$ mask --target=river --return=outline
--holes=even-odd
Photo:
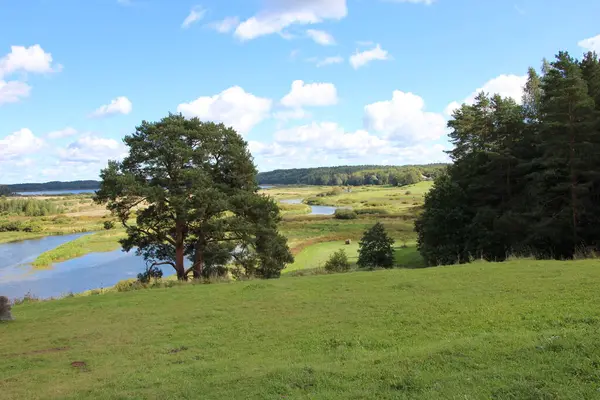
[[[333,215],[338,207],[331,206],[327,206],[309,205],[311,209],[310,215]],[[288,204],[302,204],[303,199],[288,199],[284,200],[280,200],[281,203]]]
[[[112,286],[123,279],[135,278],[146,267],[143,259],[132,252],[126,253],[120,250],[103,253],[92,253],[79,258],[55,264],[50,269],[34,270],[29,264],[42,253],[81,236],[82,234],[75,235],[55,236],[13,243],[0,244],[0,294],[12,298],[22,297],[29,293],[36,297],[43,298],[56,297],[70,293],[76,293],[93,289]],[[164,266],[163,273],[168,276],[174,272],[170,266]]]

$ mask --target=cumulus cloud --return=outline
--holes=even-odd
[[[437,140],[446,133],[446,120],[441,114],[425,111],[425,104],[423,99],[418,95],[395,90],[391,100],[377,102],[366,106],[364,120],[366,129],[383,134],[386,139],[401,142],[408,145],[429,140]]]
[[[47,73],[59,71],[62,67],[60,65],[52,66],[53,58],[51,53],[45,52],[39,44],[37,44],[29,47],[19,46],[11,46],[11,52],[0,59],[0,78],[18,72],[41,73]]]
[[[227,17],[222,20],[213,22],[209,24],[209,27],[215,30],[220,33],[228,33],[232,31],[239,23],[239,17]]]
[[[31,91],[31,87],[27,84],[23,82],[17,81],[8,81],[0,80],[0,105],[7,103],[13,103],[18,102],[24,98],[29,96]]]
[[[190,12],[183,22],[181,26],[184,30],[188,28],[193,24],[203,18],[206,12],[206,10],[199,6],[194,6],[191,10]]]
[[[474,103],[475,99],[479,93],[483,92],[492,95],[498,94],[503,97],[509,97],[513,99],[521,105],[524,87],[527,81],[527,75],[520,76],[514,75],[505,75],[503,74],[486,82],[482,87],[478,88],[462,101],[462,102],[470,105]],[[457,109],[460,108],[461,103],[453,101],[446,108],[444,112],[449,116]]]
[[[281,130],[274,133],[274,142],[268,143],[253,141],[249,142],[249,149],[255,157],[269,163],[274,168],[307,166],[311,161],[318,165],[323,165],[329,161],[334,164],[345,163],[362,164],[381,163],[384,158],[394,160],[393,164],[403,164],[433,162],[443,162],[448,160],[444,146],[437,144],[417,144],[409,146],[403,146],[395,142],[380,137],[363,130],[348,132],[335,122],[314,122],[309,124]]]
[[[321,45],[326,46],[335,45],[336,42],[333,36],[327,32],[321,30],[309,29],[306,32],[307,36],[317,43]]]
[[[600,34],[596,36],[579,41],[577,45],[588,51],[593,51],[597,53],[600,53]]]
[[[53,65],[53,59],[51,54],[44,51],[40,45],[37,44],[29,47],[19,46],[11,46],[11,52],[0,59],[0,105],[8,103],[15,103],[30,95],[31,88],[28,84],[24,82],[27,73],[44,73],[57,72],[63,69],[61,65]],[[19,73],[26,75],[18,80],[5,80],[2,78]]]
[[[117,114],[121,114],[126,115],[132,112],[132,103],[126,96],[121,96],[114,99],[108,104],[101,106],[92,113],[90,117],[103,117]]]
[[[325,106],[334,105],[338,103],[337,90],[334,84],[330,83],[316,83],[306,84],[301,80],[297,80],[292,83],[291,91],[281,99],[281,104],[287,107],[298,108],[305,106]]]
[[[268,0],[264,9],[254,16],[244,21],[238,25],[235,31],[235,36],[242,40],[250,40],[262,36],[277,33],[282,33],[284,29],[294,25],[307,25],[319,23],[328,20],[339,20],[347,16],[347,9],[346,0]]]
[[[0,162],[22,157],[36,152],[41,149],[44,144],[43,140],[35,136],[30,129],[24,128],[19,130],[0,139]]]
[[[261,122],[269,116],[272,104],[272,100],[259,97],[247,92],[242,88],[238,86],[234,86],[216,95],[212,96],[200,97],[192,102],[179,104],[176,110],[187,117],[196,117],[208,121],[221,122],[236,129],[239,133],[244,134],[251,130],[254,126]]]
[[[104,164],[110,159],[122,159],[126,154],[126,149],[123,144],[113,139],[103,138],[88,133],[74,141],[64,148],[58,148],[58,156],[61,163],[78,163],[87,164],[94,163],[98,164],[100,163]]]
[[[361,52],[357,50],[350,58],[349,61],[353,68],[357,69],[362,67],[373,61],[378,60],[382,61],[391,59],[387,50],[382,49],[378,43],[373,49],[367,50]]]
[[[53,131],[49,132],[46,136],[51,139],[57,139],[64,138],[76,135],[78,132],[77,130],[71,127],[67,127],[61,130]]]

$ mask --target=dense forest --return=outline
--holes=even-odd
[[[99,188],[100,182],[93,180],[78,180],[80,181],[63,182],[55,181],[44,183],[24,183],[18,184],[6,185],[4,186],[13,192],[22,192],[45,191],[70,190],[91,190]]]
[[[587,53],[581,61],[561,51],[552,63],[544,61],[540,75],[530,67],[521,105],[511,99],[480,94],[473,105],[464,105],[454,113],[449,125],[454,149],[449,152],[454,164],[448,167],[447,172],[436,180],[433,190],[426,197],[424,210],[416,224],[420,251],[429,265],[436,265],[467,262],[471,259],[503,260],[512,254],[547,258],[566,259],[587,255],[600,250],[600,63],[595,53]]]
[[[370,165],[326,167],[294,169],[283,169],[259,173],[257,177],[259,184],[280,184],[329,185],[350,185],[354,186],[365,185],[403,185],[416,183],[424,179],[433,179],[444,171],[446,164],[431,164],[427,165],[387,166]]]

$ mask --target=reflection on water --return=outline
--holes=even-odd
[[[0,295],[4,295],[10,298],[22,297],[28,293],[40,298],[57,297],[71,292],[75,293],[98,288],[111,286],[124,279],[134,278],[145,269],[145,261],[132,252],[126,253],[120,250],[104,253],[94,253],[75,259],[55,264],[51,269],[43,270],[35,270],[29,265],[39,254],[82,235],[68,235],[0,245]],[[162,268],[164,275],[170,275],[174,272],[169,265]]]
[[[322,206],[310,205],[311,210],[310,215],[333,215],[339,207],[327,206]],[[287,199],[279,201],[282,203],[287,204],[302,204],[302,199]]]

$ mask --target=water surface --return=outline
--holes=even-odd
[[[76,235],[48,237],[40,239],[0,245],[0,294],[12,298],[22,297],[29,293],[40,298],[56,297],[70,293],[76,293],[93,289],[111,286],[124,279],[134,278],[146,268],[143,258],[136,256],[134,252],[126,253],[121,250],[103,253],[92,253],[79,258],[55,264],[50,269],[36,270],[29,265],[42,253],[80,236]],[[161,268],[166,276],[174,273],[173,268],[167,265]]]
[[[16,192],[17,194],[25,196],[42,196],[57,195],[80,194],[91,194],[95,193],[98,189],[75,189],[73,190],[58,190],[40,191],[20,192]]]
[[[338,207],[329,206],[325,206],[309,205],[311,209],[310,215],[333,215]],[[287,204],[302,204],[303,199],[287,199],[279,201],[282,203]]]

